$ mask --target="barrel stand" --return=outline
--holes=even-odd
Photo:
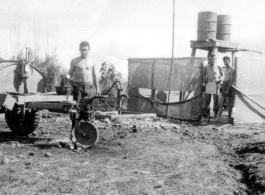
[[[234,51],[236,51],[238,46],[238,43],[229,42],[225,41],[217,40],[206,40],[204,41],[191,41],[191,43],[190,47],[192,48],[191,57],[195,57],[196,53],[196,50],[199,49],[207,51],[216,55],[217,57],[218,52],[224,53],[229,52],[233,53],[232,54],[232,67],[233,65]],[[185,96],[185,92],[183,92],[182,95],[183,99]],[[202,101],[203,101],[205,100],[202,97]],[[204,121],[204,119],[201,120]],[[203,102],[202,103],[203,106]]]

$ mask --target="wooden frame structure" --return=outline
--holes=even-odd
[[[190,48],[191,46],[192,50],[191,57],[195,57],[196,53],[196,49],[207,50],[205,51],[213,52],[216,56],[218,52],[223,52],[221,53],[229,52],[233,52],[233,50],[237,50],[238,46],[238,43],[229,42],[225,41],[217,40],[207,40],[203,41],[191,41]]]
[[[199,49],[214,53],[216,56],[218,52],[224,53],[228,52],[232,52],[232,67],[234,63],[234,53],[237,52],[238,46],[239,44],[237,43],[225,41],[217,40],[207,40],[203,41],[191,41],[190,47],[192,48],[191,57],[195,57],[196,55],[196,50]],[[185,92],[180,92],[180,96],[179,101],[183,101],[185,97]]]

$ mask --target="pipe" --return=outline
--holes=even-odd
[[[1,63],[13,62],[18,63],[22,61],[20,60],[0,60],[0,64]]]
[[[244,96],[246,97],[257,105],[261,107],[261,108],[265,110],[265,107],[264,107],[251,98],[247,95],[245,94],[236,87],[237,86],[231,85],[235,90],[239,92]]]
[[[118,90],[121,90],[122,92],[123,88],[122,90],[120,81],[116,80],[108,90],[108,91],[103,94],[106,95],[112,90],[112,89],[116,84],[116,89]],[[119,83],[120,87],[119,89],[118,88],[117,83]]]
[[[0,69],[0,71],[10,66],[18,65],[16,64],[11,64],[9,65],[8,65]]]
[[[246,51],[255,52],[261,54],[262,54],[262,52],[253,50],[243,49],[228,49],[225,51],[237,52],[242,51]]]

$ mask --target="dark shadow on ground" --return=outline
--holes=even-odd
[[[26,136],[16,136],[12,134],[12,132],[11,132],[4,131],[0,132],[0,143],[8,142],[12,141],[16,141],[20,143],[27,144],[33,144],[38,141],[47,141],[51,139],[49,138],[43,138],[31,136],[32,135]]]

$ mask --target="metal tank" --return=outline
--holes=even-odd
[[[217,18],[217,39],[220,40],[226,41],[230,41],[231,33],[231,16],[227,15],[218,15]]]
[[[197,40],[204,40],[209,39],[216,40],[217,21],[217,13],[215,12],[199,12],[198,14],[198,18],[197,35]]]

